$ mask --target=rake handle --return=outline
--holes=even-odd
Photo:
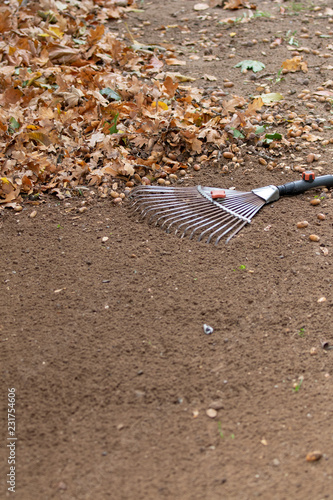
[[[329,188],[333,187],[333,175],[323,175],[325,176],[320,176],[316,178],[311,182],[310,181],[300,180],[292,182],[287,183],[283,185],[277,186],[279,191],[280,196],[291,195],[295,195],[300,194],[306,191],[316,187],[325,187]]]

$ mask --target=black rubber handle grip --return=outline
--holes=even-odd
[[[333,187],[333,175],[323,175],[325,176],[320,176],[316,178],[312,182],[301,180],[296,181],[287,183],[283,185],[277,186],[279,191],[280,196],[289,195],[294,195],[299,194],[316,187],[326,187],[328,188]]]

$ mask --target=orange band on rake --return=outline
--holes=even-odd
[[[226,194],[224,190],[221,189],[211,190],[211,195],[212,199],[226,198]]]

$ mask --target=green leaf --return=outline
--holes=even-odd
[[[282,139],[282,135],[278,133],[273,133],[275,134],[267,134],[266,133],[265,138],[272,141],[275,140],[280,140]]]
[[[86,40],[79,39],[77,38],[73,38],[73,40],[75,43],[76,44],[81,45],[85,45],[87,43]]]
[[[8,132],[12,134],[17,130],[20,128],[20,123],[16,121],[17,120],[13,117],[12,116],[9,120]]]
[[[243,60],[233,67],[237,68],[240,67],[241,67],[242,71],[246,70],[247,69],[251,69],[254,71],[252,72],[257,72],[265,68],[265,64],[261,62],[253,60]]]
[[[110,121],[106,122],[107,124],[111,125],[109,129],[109,133],[111,134],[118,133],[117,125],[118,117],[119,117],[119,113],[114,113],[114,115]]]
[[[257,126],[257,130],[256,128],[255,133],[259,135],[264,133],[267,127],[268,129],[269,125],[266,124],[258,127]]]
[[[99,91],[101,95],[111,100],[119,101],[121,100],[121,96],[115,91],[108,87],[104,88]]]
[[[236,138],[244,138],[244,136],[240,131],[235,128],[231,127],[231,128],[233,132],[233,137]]]

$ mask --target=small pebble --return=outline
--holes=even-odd
[[[320,214],[317,214],[317,218],[320,220],[324,220],[326,219],[326,215],[322,213],[318,213]]]
[[[280,465],[280,461],[276,458],[272,460],[274,461],[272,462],[274,466],[279,466]]]
[[[322,457],[322,453],[319,451],[312,451],[314,452],[309,452],[306,456],[306,461],[311,462],[320,460]]]
[[[223,153],[223,157],[227,159],[232,159],[234,155],[233,154],[232,152],[226,151],[224,152]]]
[[[312,347],[310,350],[310,355],[317,355],[318,351],[317,351],[316,347]]]
[[[35,210],[31,212],[29,216],[31,218],[32,218],[36,217],[37,213],[37,211]]]
[[[297,228],[304,228],[308,226],[310,224],[306,221],[301,221],[297,223]]]
[[[204,333],[207,335],[211,335],[213,332],[214,331],[212,327],[206,324],[204,324],[203,327]]]
[[[309,237],[310,240],[315,242],[319,242],[320,238],[318,235],[313,234],[312,233]]]
[[[223,404],[222,400],[215,400],[211,402],[209,406],[210,408],[215,410],[219,410],[223,408]]]
[[[104,237],[100,240],[104,243],[107,242],[109,238],[105,236],[106,237]]]
[[[85,206],[81,207],[78,209],[79,214],[80,213],[83,213],[87,211],[89,209]]]
[[[320,199],[316,198],[314,200],[313,198],[310,202],[311,205],[315,206],[320,204],[321,203]]]
[[[322,303],[326,301],[327,300],[326,297],[323,297],[319,298],[317,302],[320,303]]]
[[[215,409],[209,408],[211,409],[206,410],[206,413],[209,418],[216,418],[217,415],[217,411]]]

